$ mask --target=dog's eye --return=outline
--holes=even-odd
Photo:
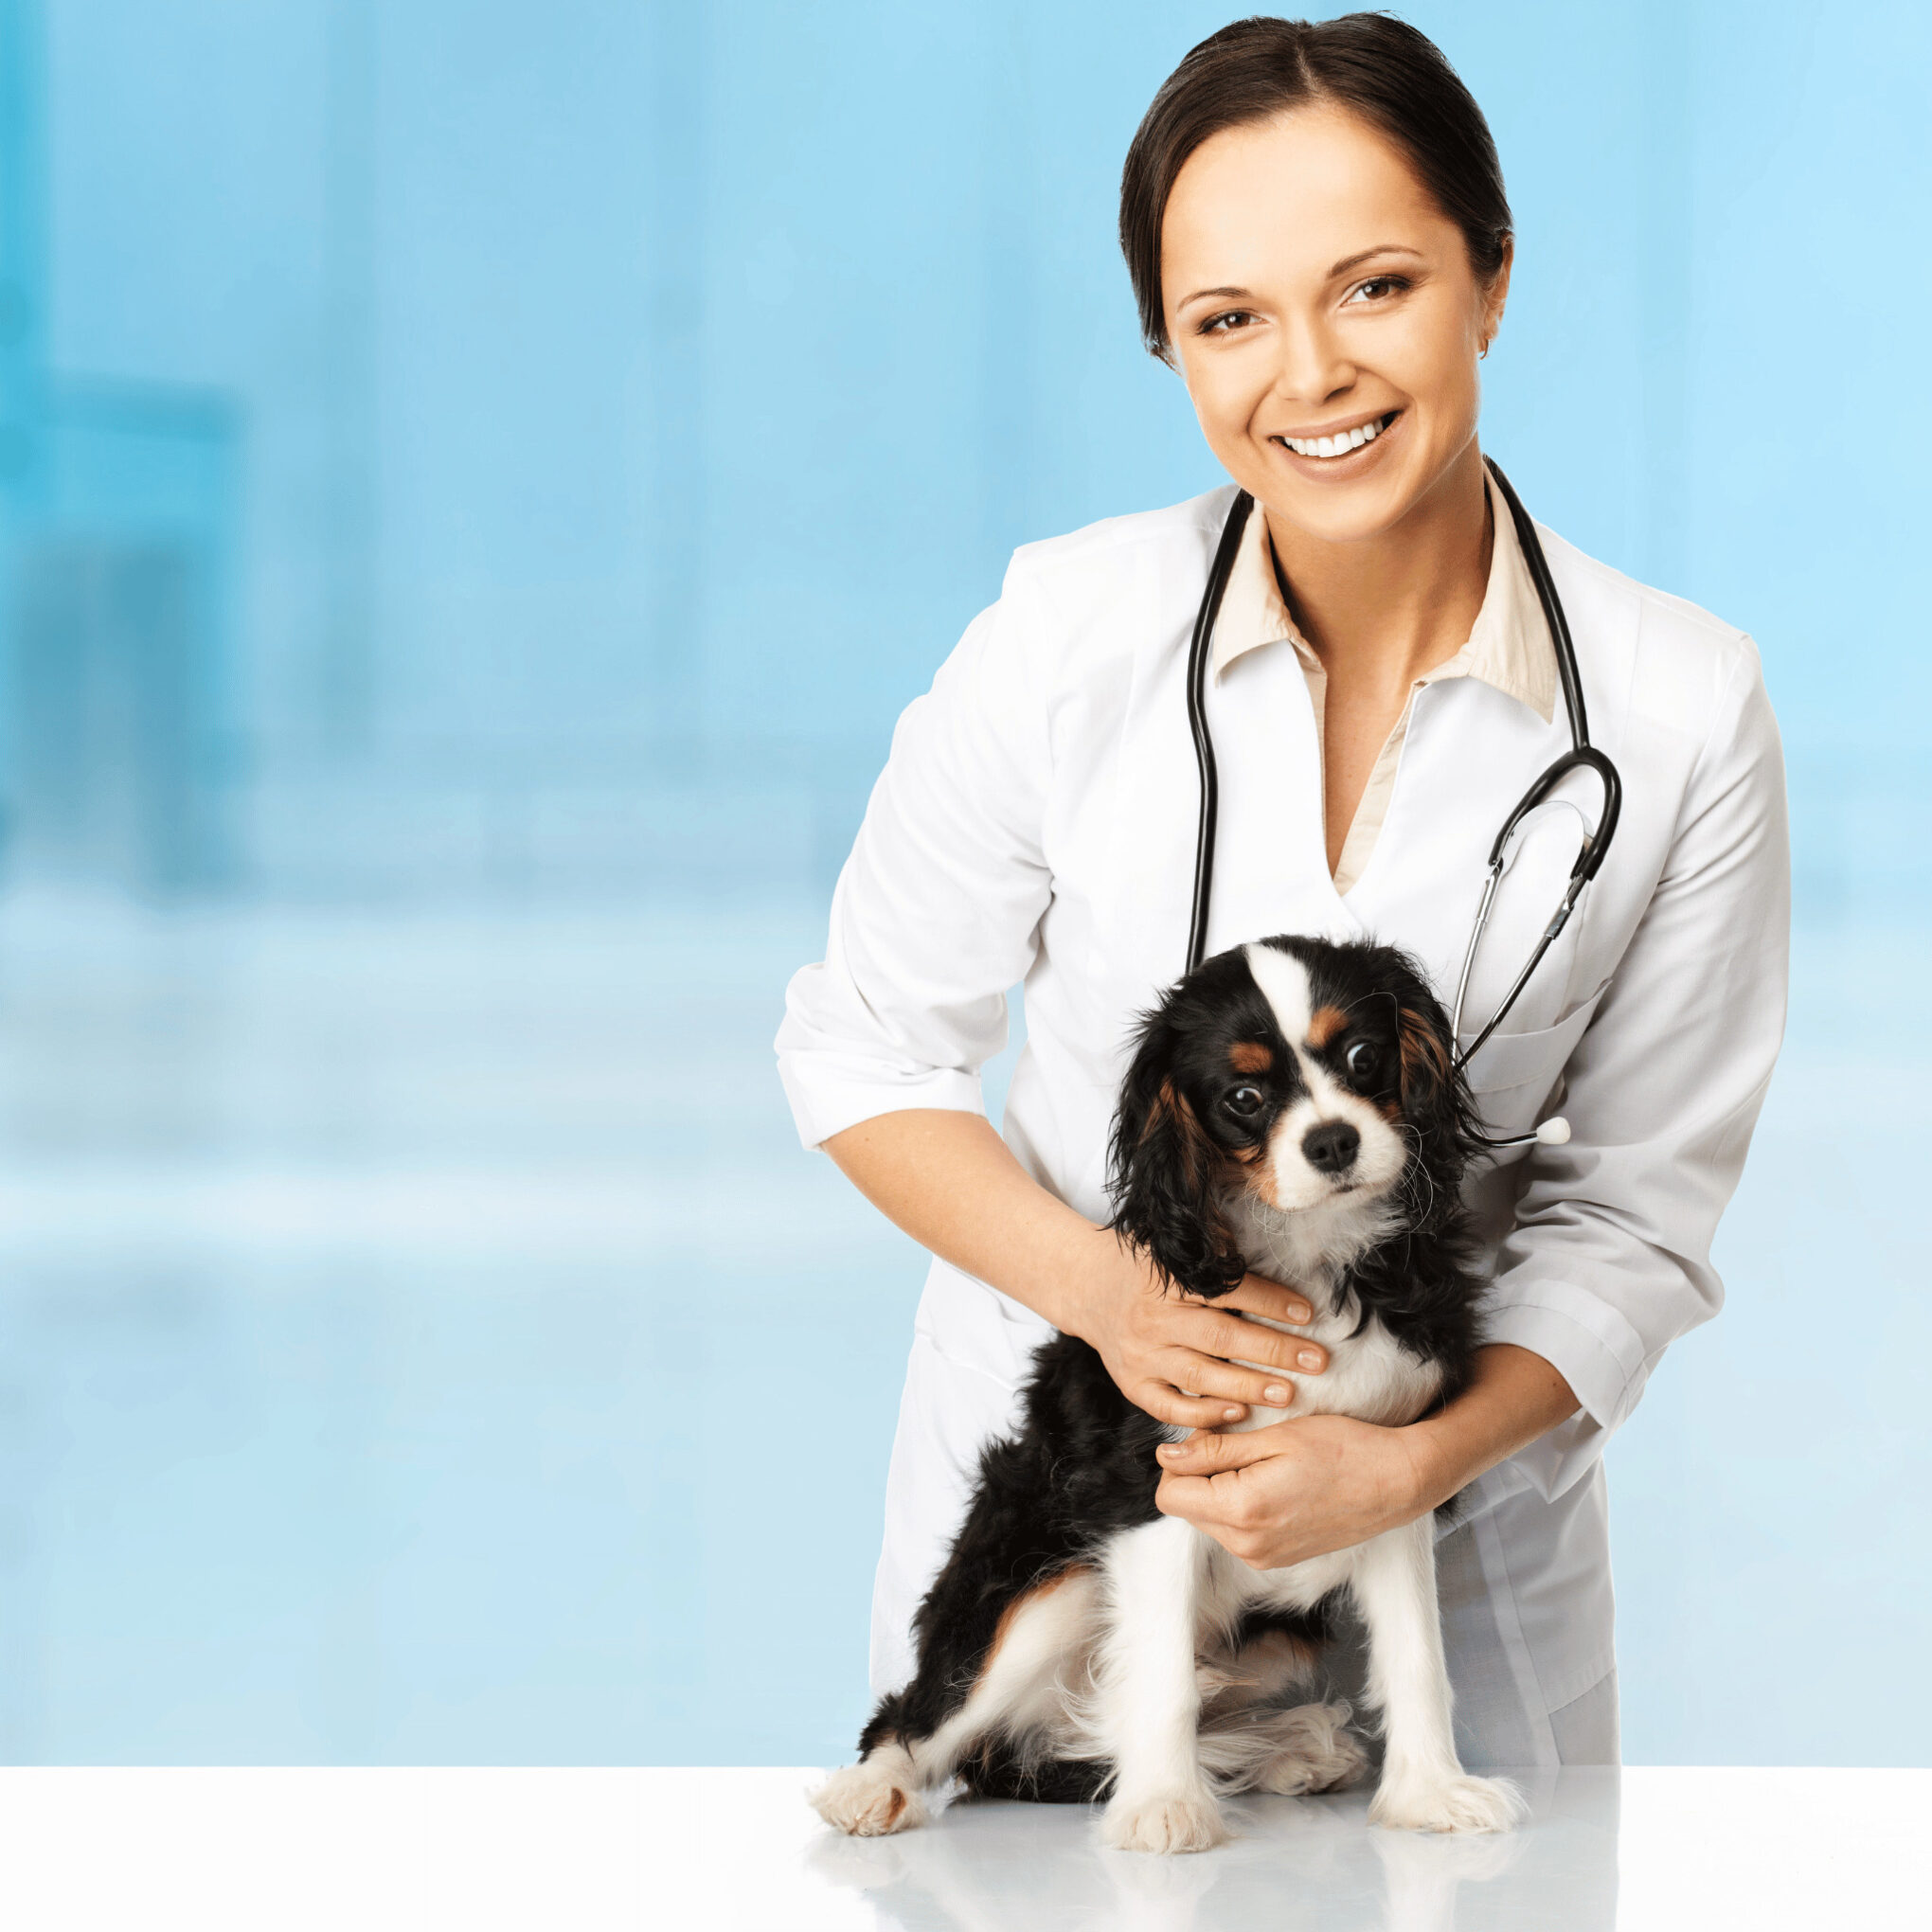
[[[1264,1096],[1258,1087],[1246,1083],[1229,1091],[1224,1098],[1224,1104],[1229,1112],[1243,1120],[1250,1120],[1260,1113],[1265,1103]]]
[[[1381,1064],[1381,1055],[1377,1046],[1368,1041],[1359,1041],[1351,1046],[1344,1056],[1346,1068],[1351,1075],[1359,1080],[1372,1080],[1378,1075]]]

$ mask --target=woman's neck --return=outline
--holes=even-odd
[[[1281,585],[1298,633],[1319,657],[1332,678],[1393,693],[1453,655],[1467,640],[1484,598],[1490,567],[1493,530],[1479,450],[1473,438],[1463,456],[1399,525],[1370,540],[1341,545],[1315,538],[1266,511],[1268,530]]]

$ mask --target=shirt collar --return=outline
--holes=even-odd
[[[1490,568],[1484,598],[1468,638],[1459,651],[1417,680],[1420,685],[1458,676],[1474,676],[1529,706],[1547,724],[1553,717],[1556,695],[1555,652],[1510,512],[1486,479],[1494,528]],[[1319,659],[1296,629],[1278,584],[1263,514],[1258,505],[1245,525],[1215,626],[1210,669],[1217,679],[1236,658],[1261,645],[1286,641],[1308,670],[1319,670]]]

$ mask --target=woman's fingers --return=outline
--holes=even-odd
[[[1192,1477],[1203,1477],[1248,1466],[1282,1453],[1283,1440],[1279,1432],[1291,1424],[1281,1423],[1231,1435],[1210,1431],[1196,1434],[1184,1442],[1160,1444],[1155,1452],[1165,1467]]]
[[[1219,1398],[1206,1398],[1166,1382],[1151,1381],[1142,1384],[1129,1398],[1147,1414],[1161,1422],[1200,1431],[1211,1430],[1245,1418],[1246,1408]]]
[[[1219,1305],[1240,1309],[1246,1313],[1295,1325],[1306,1325],[1315,1319],[1315,1311],[1305,1297],[1271,1279],[1249,1273],[1234,1290],[1222,1298]]]
[[[1172,1386],[1203,1397],[1220,1397],[1226,1403],[1283,1408],[1291,1405],[1295,1395],[1292,1382],[1257,1369],[1243,1368],[1190,1350],[1178,1350],[1161,1363],[1161,1374]]]
[[[1285,1333],[1217,1310],[1207,1311],[1213,1325],[1206,1333],[1189,1337],[1192,1346],[1226,1359],[1240,1359],[1297,1372],[1319,1373],[1327,1367],[1327,1352],[1320,1345],[1301,1336]]]
[[[1318,1374],[1327,1365],[1326,1351],[1309,1339],[1257,1323],[1198,1298],[1153,1292],[1130,1298],[1118,1313],[1117,1321],[1086,1335],[1129,1400],[1160,1422],[1194,1429],[1214,1429],[1246,1420],[1251,1405],[1287,1410],[1296,1401],[1291,1374]],[[1236,1304],[1277,1319],[1314,1314],[1305,1301],[1277,1283],[1251,1275],[1231,1298]]]
[[[1214,1430],[1247,1418],[1249,1404],[1280,1409],[1292,1406],[1296,1393],[1292,1382],[1236,1366],[1217,1358],[1184,1351],[1175,1352],[1161,1363],[1161,1379],[1147,1383],[1136,1404],[1158,1420],[1198,1430]]]

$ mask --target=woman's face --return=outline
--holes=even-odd
[[[1491,287],[1476,279],[1460,230],[1441,212],[1397,147],[1348,112],[1318,105],[1220,133],[1187,160],[1169,197],[1162,235],[1163,300],[1171,341],[1207,440],[1230,475],[1267,507],[1272,518],[1327,542],[1355,542],[1387,533],[1426,502],[1464,458],[1473,463],[1479,398],[1476,361],[1501,314],[1509,262]],[[1342,435],[1358,443],[1342,454],[1318,455],[1315,440]]]

